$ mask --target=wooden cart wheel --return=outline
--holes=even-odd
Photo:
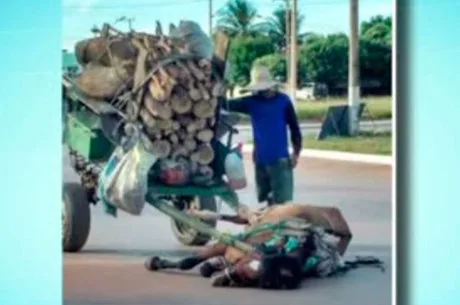
[[[86,242],[90,231],[90,208],[87,196],[87,194],[82,186],[76,183],[68,183],[63,185],[62,214],[63,236],[62,235],[63,249],[66,252],[77,252],[81,250]]]
[[[188,226],[171,219],[171,225],[173,233],[179,242],[187,246],[204,246],[211,240],[210,236],[202,234],[193,229]],[[205,209],[210,211],[217,212],[217,206],[215,197],[211,196],[212,197],[198,197],[194,199],[192,204],[194,204],[200,209]],[[217,224],[217,221],[205,222],[215,228]],[[177,208],[188,209],[189,205],[185,204],[181,206],[176,205]]]

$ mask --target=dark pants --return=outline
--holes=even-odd
[[[293,170],[291,161],[287,158],[278,160],[278,162],[272,165],[264,165],[256,164],[255,169],[257,192],[259,202],[263,202],[267,201],[269,205],[276,204],[282,204],[293,200]]]

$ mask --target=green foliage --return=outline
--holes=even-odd
[[[250,70],[253,64],[262,64],[268,66],[273,76],[282,80],[286,80],[287,63],[284,52],[286,48],[286,10],[283,6],[275,10],[265,23],[257,23],[258,13],[248,0],[229,0],[223,9],[219,11],[218,28],[233,37],[229,57],[231,66],[230,81],[233,85],[245,85],[249,82]],[[313,33],[305,33],[298,36],[299,42],[298,83],[303,83],[312,81],[326,84],[330,89],[347,84],[348,76],[348,64],[349,40],[347,35],[341,33],[326,35],[320,35]],[[370,93],[391,94],[392,58],[392,17],[376,16],[369,20],[361,23],[360,34],[360,75],[363,90],[366,90],[368,84],[379,84],[378,90],[374,88]],[[304,20],[304,16],[298,16],[298,29]]]
[[[346,84],[348,77],[348,37],[344,34],[335,34],[324,36],[322,35],[312,34],[305,38],[304,43],[300,50],[300,69],[304,69],[306,78],[310,78],[313,82],[321,82],[326,84],[330,87]],[[360,53],[360,67],[361,79],[364,86],[372,82],[380,84],[380,89],[373,92],[390,94],[391,90],[392,33],[392,22],[390,17],[375,16],[369,21],[363,22],[361,26]]]
[[[389,31],[391,36],[392,22],[392,20],[390,16],[386,16],[386,17],[379,15],[372,17],[369,21],[365,21],[361,23],[361,36],[364,36],[368,31],[370,29],[376,25],[383,25],[387,27],[390,31]]]
[[[292,11],[289,12],[289,17],[286,8],[282,6],[277,9],[273,12],[273,15],[267,18],[267,22],[265,26],[265,30],[276,46],[279,51],[282,51],[286,49],[286,39],[287,33],[286,28],[288,23],[289,28],[291,27]],[[296,26],[297,30],[297,33],[299,33],[302,24],[304,20],[304,16],[298,13],[296,18],[297,22]],[[302,42],[301,41],[303,34],[298,34],[298,42]]]
[[[367,40],[372,40],[377,41],[384,44],[391,44],[391,28],[384,24],[376,24],[370,28],[362,35],[362,39]]]
[[[368,22],[363,22],[361,29],[360,54],[360,69],[361,77],[363,80],[378,81],[381,85],[381,91],[384,93],[391,93],[392,63],[392,22],[390,17],[375,16]]]
[[[262,25],[256,21],[258,17],[257,9],[247,0],[229,0],[217,13],[218,17],[217,24],[217,30],[223,31],[231,37],[240,36],[251,36],[259,34],[262,32]]]
[[[250,79],[250,71],[255,60],[260,57],[274,53],[275,47],[268,37],[262,36],[249,37],[241,36],[237,36],[232,41],[232,42],[229,54],[229,59],[231,68],[230,73],[230,82],[235,85],[246,85]]]
[[[313,136],[309,136],[305,137],[303,142],[304,148],[334,151],[343,151],[348,152],[381,155],[392,156],[392,132],[360,132],[356,137],[328,137],[320,142]]]
[[[268,67],[272,76],[273,77],[279,79],[285,80],[286,76],[287,66],[287,61],[285,56],[280,54],[270,54],[261,57],[255,60],[254,65],[262,65]]]
[[[286,57],[282,54],[277,53],[271,54],[258,58],[254,63],[254,65],[260,65],[267,66],[270,70],[271,75],[278,80],[283,82],[287,81],[287,65],[288,65]],[[306,70],[301,61],[298,61],[297,76],[298,84],[304,83],[310,81],[306,74]]]
[[[300,55],[300,60],[302,69],[305,69],[306,77],[316,82],[324,83],[330,87],[338,85],[341,83],[346,81],[348,70],[348,37],[344,34],[333,34],[326,36],[317,35],[309,37],[306,42],[301,48]]]

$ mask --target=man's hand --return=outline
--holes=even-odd
[[[298,163],[299,155],[294,154],[291,156],[291,160],[292,168],[295,168],[296,167]]]

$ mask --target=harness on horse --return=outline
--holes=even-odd
[[[189,257],[177,262],[173,262],[156,257],[147,261],[146,269],[155,270],[166,268],[177,268],[183,270],[189,270],[198,264],[203,263],[200,268],[201,275],[205,277],[212,277],[212,286],[217,287],[240,286],[247,287],[256,287],[264,289],[294,289],[298,287],[303,279],[307,277],[327,277],[366,265],[377,266],[383,270],[383,264],[379,259],[371,257],[357,257],[351,261],[344,261],[335,247],[326,240],[327,233],[334,233],[312,225],[303,219],[291,218],[275,223],[258,224],[241,234],[237,235],[226,235],[225,245],[234,246],[246,254],[231,265],[223,256],[213,257],[203,262],[202,258],[195,256]],[[264,242],[254,245],[244,241],[248,238],[267,233],[271,236]]]
[[[271,233],[271,239],[255,247],[254,255],[249,254],[234,266],[225,266],[224,272],[217,276],[213,283],[214,286],[228,286],[232,285],[243,286],[255,286],[266,289],[294,289],[299,285],[302,278],[313,276],[318,277],[327,277],[346,272],[364,265],[371,266],[377,266],[383,270],[383,262],[373,257],[357,257],[351,261],[344,261],[334,246],[329,243],[325,238],[329,231],[312,225],[303,219],[297,218],[292,218],[276,223],[267,223],[256,225],[245,232],[236,236],[239,241],[261,234]],[[252,258],[258,256],[259,260]]]

